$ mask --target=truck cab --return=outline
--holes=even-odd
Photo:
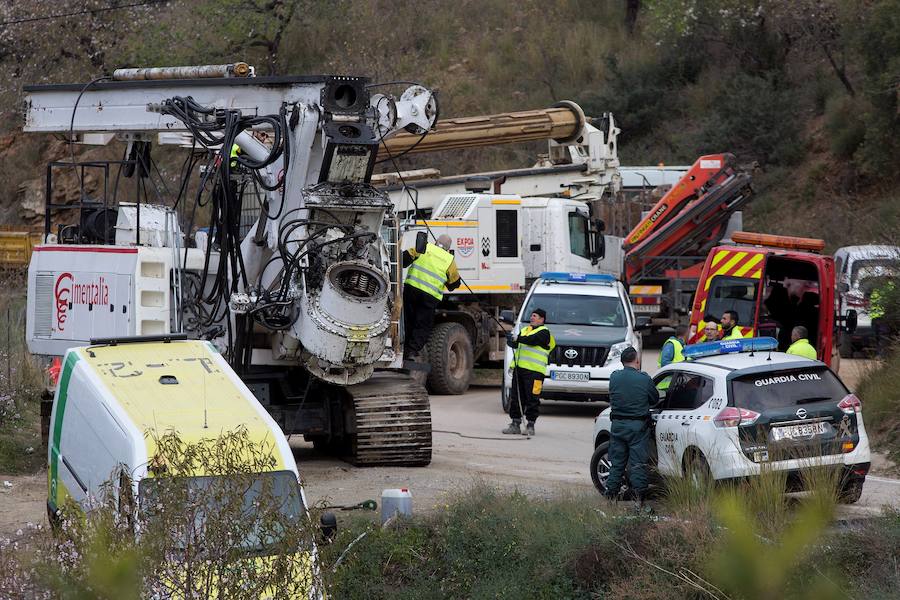
[[[744,337],[769,336],[778,340],[778,351],[786,351],[791,343],[791,330],[798,325],[805,326],[809,332],[809,341],[816,348],[818,359],[836,370],[839,362],[836,344],[837,334],[841,327],[855,328],[855,312],[842,316],[835,309],[835,267],[833,257],[821,254],[824,247],[824,240],[741,232],[735,232],[732,237],[735,243],[717,246],[710,251],[702,270],[691,313],[691,342],[697,342],[706,322],[719,320],[726,311],[732,310],[738,313],[738,324]]]
[[[852,309],[858,312],[858,325],[856,331],[841,336],[839,344],[841,357],[847,358],[852,357],[854,351],[875,346],[876,338],[870,313],[870,300],[873,292],[889,278],[897,278],[900,273],[900,247],[885,245],[861,245],[838,248],[834,256],[835,262],[839,312],[843,314]]]

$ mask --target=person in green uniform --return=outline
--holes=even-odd
[[[800,356],[814,360],[817,360],[817,353],[815,349],[810,343],[808,339],[809,334],[807,328],[803,326],[796,326],[792,329],[791,336],[792,343],[785,353]]]
[[[621,488],[627,466],[630,484],[642,504],[648,485],[647,467],[651,429],[650,409],[659,402],[659,394],[650,376],[639,369],[638,353],[632,346],[622,351],[621,358],[623,369],[615,371],[610,375],[611,438],[609,448],[610,470],[607,482],[606,496],[611,499],[617,498]]]
[[[540,397],[543,382],[548,370],[549,355],[556,345],[553,335],[545,325],[546,311],[537,307],[530,316],[530,324],[524,327],[517,336],[507,334],[507,343],[513,350],[513,369],[509,414],[512,422],[501,432],[505,434],[521,434],[521,422],[523,414],[527,420],[525,435],[535,436],[535,422],[539,415]]]
[[[738,323],[738,312],[731,310],[725,311],[721,319],[722,331],[722,340],[743,339],[744,336]]]

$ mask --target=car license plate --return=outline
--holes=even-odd
[[[590,373],[588,372],[553,371],[551,371],[551,379],[559,381],[582,381],[586,382],[590,380]]]
[[[632,305],[633,312],[638,313],[657,313],[660,309],[659,305]]]
[[[811,423],[781,427],[774,427],[772,430],[773,441],[779,441],[785,439],[806,439],[825,434],[827,430],[827,424],[824,422]]]

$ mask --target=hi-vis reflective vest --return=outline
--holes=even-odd
[[[666,342],[667,343],[671,342],[674,350],[674,356],[671,362],[672,363],[684,362],[684,357],[682,351],[684,346],[681,340],[676,337],[669,337],[663,345],[663,350]],[[662,348],[658,360],[658,366],[662,367]]]
[[[791,344],[791,345],[786,352],[787,354],[796,355],[814,360],[817,360],[817,353],[815,349],[806,338],[802,338]]]
[[[237,159],[242,150],[238,144],[234,143],[232,146],[230,153],[230,166],[235,169],[238,165]]]
[[[405,284],[409,285],[429,294],[440,301],[443,296],[443,289],[447,281],[447,270],[453,261],[453,255],[436,245],[428,243],[424,254],[419,255],[408,268]]]
[[[549,353],[557,346],[552,334],[550,332],[550,345],[549,349],[537,346],[531,346],[521,342],[514,353],[514,366],[533,371],[546,376],[548,372]],[[543,325],[533,329],[529,324],[521,330],[520,335],[529,335],[548,329]]]
[[[723,340],[744,339],[744,336],[739,325],[734,325],[730,333],[722,338]],[[751,336],[752,338],[752,331]]]

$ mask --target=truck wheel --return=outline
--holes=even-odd
[[[510,403],[510,395],[507,390],[506,386],[501,383],[501,405],[504,413],[507,414],[509,413]]]
[[[474,361],[472,343],[466,330],[463,326],[457,323],[448,322],[438,324],[433,330],[427,346],[427,356],[431,369],[427,379],[427,385],[430,392],[436,394],[444,394],[459,395],[465,393],[470,383]]]

